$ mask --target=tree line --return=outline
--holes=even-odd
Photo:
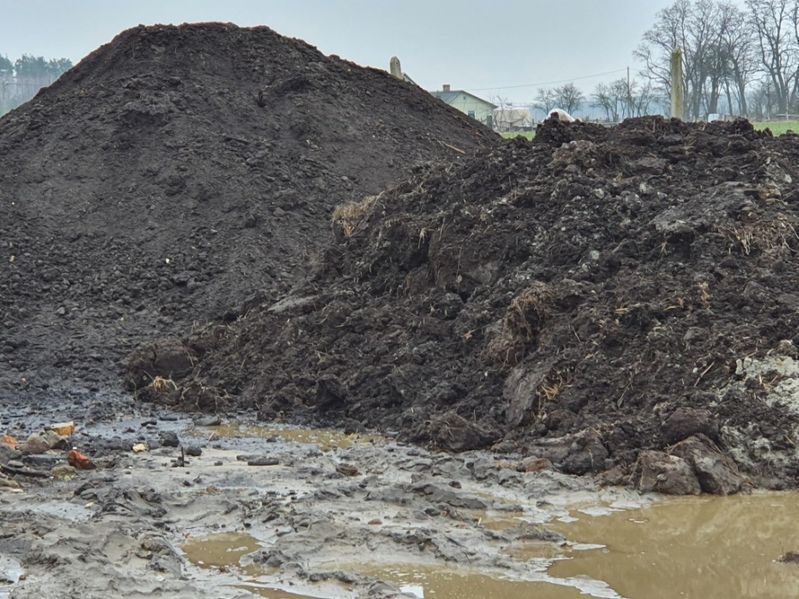
[[[547,112],[557,105],[571,113],[588,104],[602,111],[607,120],[616,121],[633,116],[667,112],[670,104],[670,58],[673,48],[683,49],[685,119],[703,119],[712,114],[729,114],[759,119],[799,114],[799,0],[747,0],[741,5],[721,0],[676,0],[673,4],[657,13],[654,23],[644,34],[633,55],[642,66],[637,78],[626,77],[597,85],[590,97],[586,97],[572,83],[556,88],[538,90],[534,103]]]
[[[0,114],[3,114],[29,100],[43,87],[52,83],[73,66],[71,61],[65,58],[47,59],[41,56],[24,55],[14,61],[3,55],[0,55]]]

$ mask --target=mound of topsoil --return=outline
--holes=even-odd
[[[611,128],[547,121],[533,143],[516,139],[460,165],[428,169],[373,199],[338,211],[338,240],[327,249],[315,273],[282,301],[250,311],[234,324],[211,326],[170,347],[158,344],[132,357],[129,380],[142,396],[211,409],[232,403],[257,407],[265,418],[304,419],[397,431],[406,439],[454,450],[493,446],[498,449],[522,449],[572,473],[608,471],[605,478],[668,492],[735,492],[750,481],[769,487],[797,484],[798,364],[794,341],[799,323],[799,263],[795,257],[799,216],[799,137],[755,132],[748,122],[706,125],[644,117]],[[180,378],[177,389],[145,386],[155,374]]]
[[[71,374],[88,382],[116,376],[112,361],[146,338],[185,331],[193,323],[234,315],[251,296],[284,292],[318,247],[331,241],[330,214],[336,204],[382,190],[389,182],[408,176],[417,164],[439,159],[455,160],[479,146],[498,142],[495,134],[416,87],[381,72],[324,55],[302,41],[287,39],[264,27],[247,29],[223,24],[140,27],[126,31],[93,53],[32,101],[0,120],[0,376],[14,390],[23,378],[33,387]]]

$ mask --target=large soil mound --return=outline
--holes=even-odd
[[[77,378],[95,382],[113,370],[113,359],[131,349],[131,344],[233,312],[252,295],[285,291],[310,254],[330,240],[330,211],[339,203],[381,190],[389,182],[408,175],[416,164],[437,159],[455,160],[478,146],[497,142],[494,134],[419,89],[381,72],[324,55],[302,41],[287,39],[266,28],[247,29],[221,24],[140,27],[126,31],[91,55],[29,103],[0,120],[0,374],[12,388],[24,377],[33,387],[77,370]]]
[[[682,468],[690,462],[704,490],[727,493],[740,488],[739,468],[765,486],[796,485],[797,375],[796,349],[799,266],[795,256],[799,215],[799,137],[756,133],[748,122],[696,126],[647,117],[612,128],[546,122],[533,144],[519,139],[487,151],[463,165],[428,169],[370,201],[349,207],[337,222],[339,236],[308,281],[279,303],[254,309],[232,325],[212,326],[190,337],[184,347],[155,346],[131,360],[130,382],[140,388],[154,375],[186,377],[176,392],[170,385],[146,386],[140,394],[210,408],[229,402],[258,407],[265,417],[304,418],[397,431],[412,440],[455,449],[486,446],[523,449],[547,458],[569,473],[609,470],[627,476],[643,450],[665,450],[678,455],[648,452],[641,485],[677,493],[699,489],[696,477],[681,487]]]

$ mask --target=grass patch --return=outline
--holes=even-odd
[[[799,133],[799,121],[795,120],[786,120],[784,121],[772,121],[754,122],[752,123],[755,129],[760,130],[767,128],[771,130],[772,134],[776,136],[782,135],[790,131]]]
[[[503,138],[510,139],[518,137],[523,137],[528,140],[532,140],[536,134],[532,131],[526,131],[524,132],[500,132],[500,134]]]

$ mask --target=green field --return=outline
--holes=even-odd
[[[781,135],[789,131],[799,133],[799,121],[792,120],[786,121],[753,122],[753,126],[758,130],[769,128],[775,136]],[[531,141],[534,136],[534,132],[501,132],[501,136],[508,139],[518,137],[523,137]]]
[[[755,122],[752,124],[756,129],[761,130],[768,127],[775,136],[784,134],[790,130],[791,131],[799,133],[799,121],[793,120],[789,120],[785,121]]]
[[[531,132],[501,132],[500,134],[503,138],[509,139],[517,137],[523,137],[531,141],[534,136],[534,132],[530,131]]]

